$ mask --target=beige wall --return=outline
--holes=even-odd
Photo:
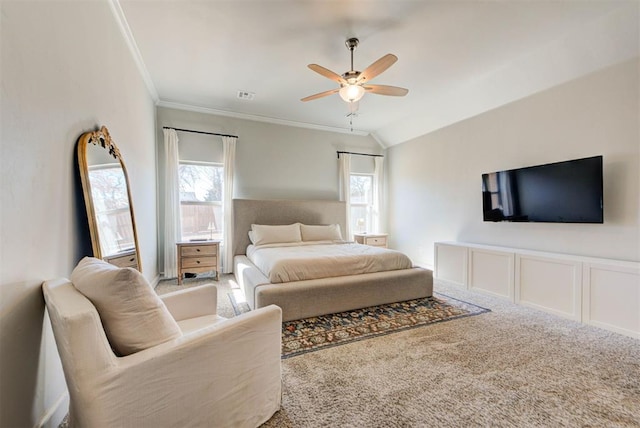
[[[151,281],[157,276],[156,251],[155,144],[155,108],[126,45],[107,2],[59,2],[1,1],[0,5],[1,25],[1,95],[2,122],[0,144],[0,427],[56,426],[66,412],[67,396],[61,367],[44,308],[41,287],[42,280],[69,276],[77,261],[91,249],[74,159],[76,139],[84,132],[105,124],[120,148],[128,166],[138,224],[144,274]]]
[[[627,260],[640,260],[640,202],[639,67],[636,59],[594,73],[394,147],[388,150],[389,203],[389,224],[392,244],[410,255],[418,263],[429,266],[433,265],[433,243],[437,241],[462,241]],[[604,155],[604,224],[491,223],[482,221],[481,178],[482,173],[584,157]]]

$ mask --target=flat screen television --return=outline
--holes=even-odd
[[[483,221],[575,223],[603,223],[603,156],[585,158],[490,173],[482,174],[483,208]]]

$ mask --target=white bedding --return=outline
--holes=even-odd
[[[301,242],[285,244],[276,244],[255,246],[251,244],[247,249],[247,256],[263,273],[271,283],[282,283],[296,281],[370,273],[412,268],[412,261],[404,254],[395,250],[352,243],[336,242],[322,242]]]

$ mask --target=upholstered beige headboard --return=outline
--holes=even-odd
[[[311,225],[330,224],[339,224],[343,233],[346,229],[346,207],[344,202],[329,200],[263,200],[233,199],[234,220],[233,255],[245,254],[247,247],[250,243],[248,233],[251,228],[251,224],[282,225],[298,222]]]

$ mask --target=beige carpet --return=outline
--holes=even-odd
[[[296,356],[283,361],[283,407],[264,427],[537,427],[640,427],[640,341],[515,305],[497,298],[470,292],[458,287],[436,283],[435,291],[493,310],[481,316],[458,319]],[[219,312],[228,316],[234,315],[228,297],[230,276],[223,276],[219,284]],[[176,288],[162,282],[157,289],[160,293]],[[201,278],[186,281],[187,287],[208,281]]]
[[[263,428],[315,427],[640,427],[640,341],[570,321],[457,287],[436,283],[435,291],[493,310],[481,316],[458,319],[300,355],[282,361],[283,379],[283,403],[281,409]],[[218,284],[218,312],[225,317],[235,316],[227,293],[232,292],[233,277],[225,275]],[[174,281],[162,281],[156,290],[161,293],[214,281],[210,278],[186,279],[185,285],[178,287]]]

